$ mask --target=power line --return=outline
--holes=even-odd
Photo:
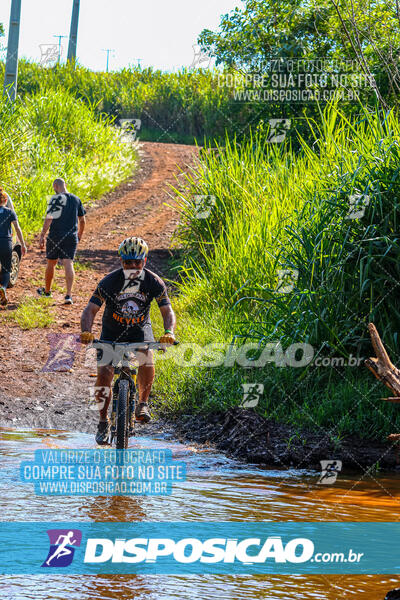
[[[107,54],[106,65],[106,71],[108,74],[109,70],[109,57],[111,52],[114,52],[114,49],[102,49],[103,52],[104,50]]]
[[[61,54],[61,39],[64,38],[68,38],[68,36],[64,35],[53,35],[53,37],[55,37],[59,39],[58,50],[58,63],[60,62]]]

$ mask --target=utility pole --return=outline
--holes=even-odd
[[[68,36],[62,35],[53,35],[53,37],[55,37],[59,39],[59,42],[58,47],[59,45],[58,52],[58,61],[56,62],[60,63],[61,55],[61,39],[64,38],[68,38]]]
[[[75,61],[76,59],[77,40],[78,24],[79,18],[80,0],[73,0],[73,5],[71,22],[68,51],[67,61]]]
[[[12,0],[9,27],[7,52],[4,83],[4,93],[8,96],[11,101],[15,101],[17,92],[18,64],[19,33],[20,27],[21,0]]]
[[[106,65],[106,71],[108,74],[109,70],[109,57],[110,53],[114,51],[114,49],[102,49],[103,52],[104,50],[107,54]]]

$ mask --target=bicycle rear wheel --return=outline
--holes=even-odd
[[[128,446],[128,413],[129,391],[129,382],[123,378],[119,383],[119,388],[116,419],[117,420],[116,433],[116,449],[126,449]]]

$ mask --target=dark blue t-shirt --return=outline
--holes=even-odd
[[[1,205],[0,210],[0,239],[5,239],[12,240],[12,230],[11,223],[18,220],[15,212],[12,210]]]
[[[69,237],[73,237],[77,238],[78,228],[78,217],[84,216],[86,212],[80,199],[75,195],[68,193],[64,193],[53,196],[49,201],[46,216],[52,218],[52,222],[50,226],[48,237],[54,240],[58,240],[65,239]]]

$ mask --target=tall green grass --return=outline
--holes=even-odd
[[[400,251],[398,230],[400,178],[400,126],[396,115],[392,112],[384,117],[377,113],[366,112],[357,122],[350,121],[332,105],[322,117],[323,126],[313,130],[314,141],[312,145],[302,139],[302,152],[295,155],[287,144],[277,148],[265,142],[260,134],[240,145],[229,142],[217,152],[204,151],[201,165],[186,177],[185,192],[175,191],[182,217],[177,239],[195,253],[184,267],[183,296],[190,297],[194,295],[205,311],[212,296],[213,304],[231,311],[233,322],[243,322],[242,332],[264,338],[277,333],[288,343],[295,337],[319,346],[324,343],[340,352],[354,348],[364,337],[366,322],[373,319],[389,344],[398,351],[398,337],[400,330],[400,302],[398,294],[400,275]],[[300,275],[292,294],[277,293],[278,272],[282,269],[295,270]],[[195,199],[198,194],[216,198],[208,219],[197,218]]]
[[[242,144],[227,141],[224,147],[203,150],[200,164],[187,175],[185,190],[174,190],[182,221],[175,240],[185,249],[178,307],[183,323],[182,334],[192,330],[190,323],[197,322],[197,332],[189,337],[190,341],[211,341],[209,331],[217,332],[215,340],[253,341],[262,349],[266,343],[280,341],[284,350],[292,343],[311,343],[315,352],[327,356],[369,355],[372,351],[365,327],[370,320],[375,323],[394,361],[399,363],[400,301],[399,297],[400,253],[398,226],[400,158],[400,127],[397,114],[363,110],[362,118],[349,119],[333,104],[321,113],[320,125],[309,120],[311,142],[300,137],[301,152],[294,153],[288,143],[278,147],[267,143],[261,131]],[[396,430],[400,425],[399,411],[379,400],[385,392],[364,367],[277,367],[270,364],[263,368],[241,369],[236,367],[227,375],[227,368],[186,368],[175,375],[171,372],[173,392],[183,399],[180,389],[192,389],[193,409],[238,404],[242,395],[241,382],[263,382],[267,391],[258,408],[262,413],[300,426],[329,428],[342,434],[357,433],[362,435],[379,436]],[[279,270],[293,270],[299,274],[292,291],[283,294],[278,288]],[[198,219],[196,195],[215,197],[215,203],[208,218]],[[355,206],[350,203],[353,196],[360,197]]]
[[[87,202],[100,196],[128,177],[132,172],[136,158],[136,153],[132,145],[121,143],[112,117],[98,114],[95,107],[83,102],[64,90],[43,89],[31,96],[26,96],[12,105],[2,97],[0,101],[0,150],[2,159],[0,165],[0,183],[14,199],[20,222],[25,230],[35,231],[40,227],[45,210],[47,197],[52,194],[52,182],[55,177],[64,177],[70,190]]]
[[[104,112],[117,118],[139,118],[142,122],[140,136],[141,140],[175,143],[193,143],[196,139],[200,145],[207,139],[211,141],[216,140],[224,144],[226,135],[243,139],[258,123],[282,116],[293,119],[293,126],[290,132],[297,146],[294,129],[306,133],[308,131],[303,112],[318,119],[318,109],[315,103],[292,103],[266,102],[254,100],[244,101],[235,97],[235,93],[245,88],[239,82],[234,84],[229,72],[182,68],[179,72],[170,73],[150,68],[142,69],[131,66],[114,73],[94,72],[79,65],[74,66],[69,64],[45,67],[22,59],[19,63],[18,93],[22,96],[31,95],[44,89],[65,90],[95,107],[98,112]],[[353,103],[346,103],[347,114],[351,114],[358,107]],[[0,63],[0,79],[4,72],[4,63]]]

